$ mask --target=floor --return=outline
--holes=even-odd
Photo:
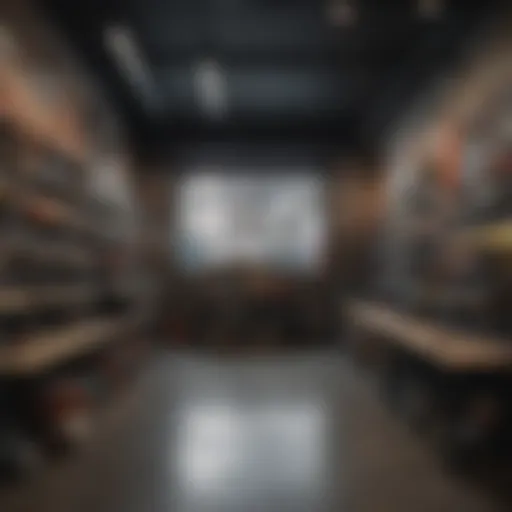
[[[511,510],[484,490],[447,471],[436,456],[382,406],[372,380],[339,354],[327,353],[289,356],[227,357],[200,356],[165,353],[155,359],[133,390],[108,417],[89,446],[20,488],[3,493],[0,508],[3,512],[317,512],[337,511],[358,512],[457,512],[481,512]]]

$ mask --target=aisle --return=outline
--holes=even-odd
[[[0,506],[2,512],[324,512],[331,511],[364,512],[419,512],[446,511],[485,512],[502,510],[481,492],[443,471],[434,455],[385,411],[376,399],[374,389],[350,364],[334,354],[303,355],[285,358],[277,356],[246,360],[164,354],[156,359],[131,396],[121,405],[88,448],[38,479],[22,493],[11,493]]]

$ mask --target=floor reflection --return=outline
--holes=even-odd
[[[254,382],[250,375],[242,372],[242,377],[232,388],[204,382],[209,400],[205,401],[200,389],[195,388],[194,393],[183,401],[177,416],[177,455],[172,463],[179,491],[179,512],[232,511],[312,510],[311,505],[315,503],[314,510],[319,510],[318,503],[326,499],[326,479],[328,452],[326,445],[329,410],[317,394],[303,395],[299,386],[295,389],[289,388],[290,378],[282,380],[282,386],[273,388],[273,393],[267,390],[268,380],[279,382],[279,376],[269,372],[266,381]],[[183,389],[184,396],[190,390]]]

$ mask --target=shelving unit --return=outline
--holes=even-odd
[[[507,252],[512,253],[512,217],[508,219],[503,219],[496,222],[472,227],[464,229],[461,235],[465,240],[481,250],[491,252]]]
[[[27,313],[31,311],[43,311],[47,308],[52,308],[59,307],[63,309],[89,304],[97,300],[100,295],[100,290],[93,285],[81,284],[67,284],[65,285],[13,286],[0,287],[0,315],[17,312],[22,313]]]
[[[125,318],[116,319],[93,319],[87,320],[51,330],[40,332],[12,346],[6,346],[0,347],[0,374],[5,376],[26,377],[40,374],[62,363],[84,355],[91,351],[102,347],[129,325]]]
[[[389,342],[426,360],[443,371],[452,372],[465,372],[512,371],[512,343],[508,340],[448,328],[440,324],[400,312],[382,304],[367,302],[353,302],[349,305],[348,314],[354,325],[363,330],[384,338]]]
[[[105,183],[97,179],[100,174],[117,173],[114,189],[130,189],[130,155],[116,124],[98,91],[78,67],[67,69],[73,59],[57,51],[53,59],[53,37],[41,41],[47,61],[41,59],[32,41],[23,46],[24,16],[31,16],[29,8],[6,20],[7,37],[12,35],[12,53],[2,56],[2,118],[0,126],[0,464],[18,466],[17,460],[4,461],[4,452],[13,455],[12,439],[16,439],[22,450],[27,443],[38,446],[43,454],[62,444],[73,444],[65,424],[77,414],[93,416],[96,408],[143,360],[133,355],[134,347],[143,346],[148,292],[141,287],[145,273],[136,258],[136,232],[117,228],[133,222],[134,205],[120,202],[115,190],[105,191]],[[44,93],[32,75],[42,71],[49,73]],[[43,24],[35,13],[29,23]],[[2,443],[8,443],[8,450],[2,450]],[[41,27],[41,37],[48,27]]]
[[[94,414],[94,404],[110,391],[138,361],[124,362],[142,331],[141,313],[145,294],[137,283],[138,275],[131,273],[129,286],[121,287],[117,259],[131,242],[109,231],[111,218],[124,215],[123,209],[100,202],[89,184],[87,164],[71,160],[58,149],[37,144],[13,123],[3,125],[0,160],[2,164],[0,208],[0,230],[2,234],[2,258],[0,268],[0,386],[7,401],[2,405],[7,424],[0,426],[8,432],[14,430],[21,447],[31,438],[44,451],[55,445],[74,443],[78,439],[69,439],[65,424],[73,414]],[[80,398],[65,400],[66,393]],[[57,405],[64,399],[65,406]]]
[[[451,85],[445,96],[423,121],[415,118],[404,140],[398,143],[389,166],[388,210],[383,223],[383,245],[378,248],[383,257],[378,283],[356,300],[344,305],[347,318],[354,329],[353,344],[355,351],[374,362],[388,401],[410,423],[441,447],[444,454],[459,461],[474,453],[511,447],[512,404],[508,395],[512,380],[512,129],[510,123],[512,108],[510,61],[512,46],[509,34],[505,36],[507,42],[499,56],[487,56],[468,70],[464,79]]]

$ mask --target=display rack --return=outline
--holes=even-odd
[[[112,337],[119,334],[128,324],[125,318],[92,319],[74,323],[58,328],[37,333],[13,346],[6,346],[0,347],[0,375],[20,377],[26,377],[38,374],[69,360],[82,356],[93,350],[98,349],[110,341]]]
[[[498,449],[503,454],[512,443],[509,435],[512,415],[512,404],[508,393],[512,380],[512,137],[509,60],[512,50],[511,39],[506,35],[508,44],[498,60],[485,58],[469,72],[466,79],[456,83],[427,117],[418,123],[397,146],[389,167],[389,208],[383,221],[380,278],[374,287],[344,307],[351,326],[355,328],[352,347],[375,363],[388,401],[405,419],[434,441],[451,460],[464,461],[467,455]],[[493,60],[493,72],[487,68]]]
[[[128,201],[121,204],[116,195],[120,188],[130,190],[130,155],[116,124],[100,93],[69,57],[41,60],[36,49],[22,37],[28,10],[6,21],[5,36],[11,39],[6,54],[2,53],[2,117],[0,121],[0,470],[8,468],[15,473],[28,470],[23,453],[35,449],[44,457],[58,447],[69,446],[79,441],[68,427],[76,418],[93,417],[98,406],[140,366],[145,341],[144,332],[148,316],[147,308],[149,292],[142,285],[145,273],[137,261],[136,231],[119,229],[134,223],[135,205]],[[115,190],[105,191],[97,176],[116,172]],[[47,74],[48,82],[44,93],[35,77],[42,70]],[[51,37],[44,41],[45,27],[40,31],[48,56],[54,56]],[[43,24],[34,13],[33,23]]]
[[[427,360],[444,371],[455,372],[464,372],[501,371],[512,370],[512,345],[508,340],[447,328],[440,324],[416,318],[412,315],[399,312],[383,304],[353,301],[349,306],[348,314],[353,324],[364,330],[382,337],[398,347],[416,354],[420,357]]]
[[[501,219],[495,222],[464,229],[461,234],[462,237],[477,248],[484,251],[501,252],[507,252],[512,253],[512,216],[511,218]]]

